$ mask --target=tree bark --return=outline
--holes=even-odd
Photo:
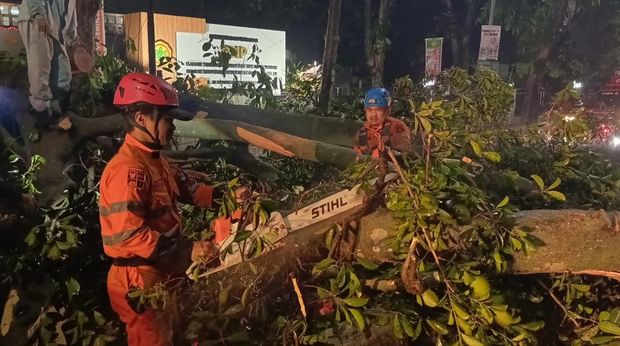
[[[447,15],[449,19],[449,31],[448,36],[451,42],[452,53],[453,57],[453,65],[459,67],[467,69],[471,63],[471,37],[473,33],[477,18],[481,5],[480,0],[468,0],[464,2],[465,10],[459,9],[452,0],[444,0],[447,10]]]
[[[461,44],[458,21],[456,12],[454,7],[453,0],[444,0],[445,4],[447,8],[447,13],[449,25],[449,31],[448,35],[451,43],[453,62],[454,66],[462,67],[460,62],[461,56]]]
[[[366,87],[374,87],[374,84],[372,84],[372,73],[374,60],[373,59],[374,40],[373,37],[374,28],[373,17],[373,8],[371,0],[364,0],[364,42],[366,62],[367,65],[369,77],[367,82],[371,84]]]
[[[321,85],[319,95],[319,99],[318,108],[324,113],[328,113],[333,92],[333,87],[335,76],[335,68],[339,43],[339,32],[342,4],[342,0],[331,0],[328,14],[327,31],[326,29],[324,51],[322,68]]]
[[[196,138],[211,140],[226,140],[247,143],[282,155],[316,162],[320,162],[343,168],[355,160],[355,152],[351,149],[299,137],[270,129],[233,121],[205,119],[197,119],[190,122],[176,122],[176,134],[183,137]]]
[[[517,224],[543,240],[545,244],[527,256],[522,252],[516,254],[508,275],[523,275],[545,273],[560,273],[569,272],[579,275],[596,275],[620,280],[620,254],[617,250],[620,245],[620,232],[610,229],[610,216],[602,211],[566,210],[536,210],[517,213]],[[325,258],[327,252],[324,246],[324,236],[334,223],[342,221],[356,212],[352,210],[324,221],[293,232],[276,244],[277,248],[263,255],[215,273],[199,281],[192,292],[195,296],[187,300],[190,307],[196,306],[201,302],[208,304],[216,300],[222,289],[230,290],[229,297],[242,297],[244,291],[250,290],[249,302],[275,291],[281,290],[283,285],[290,285],[289,273],[300,273],[305,265],[317,262]],[[361,219],[355,253],[359,257],[378,263],[394,261],[389,239],[397,234],[398,223],[387,210],[380,210]],[[398,283],[392,283],[390,290],[399,289]]]
[[[462,38],[462,52],[461,56],[462,62],[462,67],[468,69],[472,63],[471,54],[471,40],[474,30],[476,24],[477,16],[481,8],[481,4],[479,0],[472,0],[467,2],[468,6]]]
[[[365,39],[367,63],[370,74],[370,79],[371,87],[378,87],[383,85],[384,64],[387,47],[387,34],[389,26],[389,11],[392,4],[392,0],[380,0],[376,22],[373,23],[372,18],[373,9],[369,0],[366,0],[364,9],[365,27]]]
[[[393,0],[380,0],[379,7],[378,26],[379,34],[376,41],[376,48],[374,60],[374,67],[372,75],[372,84],[375,86],[383,86],[384,66],[387,47],[387,34],[389,26],[389,11]]]
[[[354,144],[353,140],[357,132],[362,127],[362,122],[355,120],[315,116],[258,109],[253,107],[206,102],[193,95],[182,95],[180,99],[181,107],[193,113],[204,112],[200,114],[208,119],[214,119],[241,122],[251,125],[267,128],[300,137],[330,144],[351,148]]]
[[[98,0],[81,0],[76,2],[76,7],[78,26],[77,25],[79,41],[85,45],[90,51],[91,56],[94,56],[95,46],[95,26],[97,11],[100,9],[102,1]]]
[[[616,229],[616,213],[608,213],[601,211],[566,209],[568,210],[544,210],[522,211],[516,214],[516,225],[542,240],[544,244],[527,256],[523,251],[515,254],[510,273],[515,274],[557,273],[568,272],[604,276],[620,280],[620,252],[616,251],[620,243],[620,231]],[[362,221],[357,255],[374,261],[381,262],[392,260],[391,251],[386,241],[391,236],[395,235],[397,223],[388,211],[380,211],[366,217]]]
[[[538,120],[539,113],[536,108],[536,95],[539,89],[540,84],[543,78],[545,67],[556,47],[563,37],[567,27],[571,24],[577,11],[577,5],[576,0],[561,0],[558,4],[556,13],[560,14],[555,19],[552,30],[552,35],[550,40],[542,44],[537,55],[532,64],[526,83],[523,108],[528,122],[534,122]]]

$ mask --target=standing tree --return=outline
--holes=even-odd
[[[389,45],[387,35],[389,27],[389,13],[393,0],[378,0],[378,8],[372,5],[377,1],[365,0],[364,5],[364,31],[365,33],[364,38],[366,50],[366,59],[370,74],[370,82],[372,87],[383,86],[384,65],[386,52]]]
[[[537,120],[539,111],[537,108],[536,97],[543,81],[550,76],[559,76],[557,62],[562,60],[560,52],[563,45],[571,44],[571,33],[581,32],[583,28],[577,26],[581,18],[600,6],[600,1],[587,1],[565,0],[555,1],[545,0],[520,2],[500,0],[497,7],[497,16],[504,29],[510,32],[516,37],[519,47],[520,63],[517,67],[517,72],[527,77],[525,81],[525,94],[523,108],[529,122]],[[606,18],[613,21],[613,11],[609,11],[592,23],[596,26]]]
[[[339,39],[339,32],[342,4],[342,0],[331,0],[328,12],[327,31],[326,29],[322,71],[322,77],[319,98],[319,109],[324,113],[328,113],[332,93],[335,74],[335,69]]]
[[[465,1],[443,0],[447,10],[445,14],[447,26],[447,35],[451,42],[453,61],[453,65],[459,67],[468,68],[472,61],[471,54],[471,38],[474,31],[475,24],[479,17],[480,10],[482,5],[482,0],[467,0]]]

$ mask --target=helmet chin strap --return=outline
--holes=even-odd
[[[156,110],[154,119],[155,123],[155,134],[153,134],[145,127],[141,125],[137,124],[134,118],[130,119],[134,127],[147,134],[151,138],[152,142],[147,143],[143,143],[148,147],[154,150],[159,150],[164,149],[159,139],[159,122],[161,119],[160,115],[159,110]]]

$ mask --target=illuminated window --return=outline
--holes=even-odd
[[[19,14],[19,7],[15,5],[8,5],[0,5],[0,25],[5,26],[17,26]]]

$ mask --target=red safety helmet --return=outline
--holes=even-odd
[[[156,76],[144,73],[129,73],[122,78],[116,89],[113,104],[118,107],[126,106],[138,103],[144,103],[165,108],[165,113],[178,120],[190,120],[194,118],[193,114],[179,108],[179,100],[177,91],[168,83],[161,78]]]

